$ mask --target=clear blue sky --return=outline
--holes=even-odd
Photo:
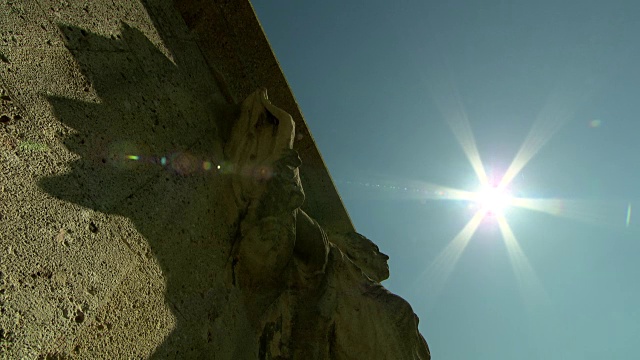
[[[383,284],[409,301],[420,318],[420,329],[430,345],[434,359],[637,359],[640,340],[640,226],[640,41],[640,3],[612,1],[371,1],[253,1],[254,7],[340,193],[358,231],[375,241],[390,258],[391,278]],[[518,245],[505,240],[495,215],[484,218],[456,261],[445,249],[473,216],[478,205],[468,201],[438,199],[436,185],[474,191],[480,183],[451,125],[470,125],[484,168],[493,181],[500,180],[530,133],[529,144],[523,153],[533,155],[509,186],[512,196],[536,199],[556,199],[549,213],[513,207],[503,213]]]

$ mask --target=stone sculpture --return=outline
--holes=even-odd
[[[321,226],[301,209],[305,196],[298,172],[301,160],[293,148],[295,125],[290,115],[270,103],[265,89],[253,93],[241,104],[240,113],[225,147],[225,154],[229,161],[233,194],[238,210],[238,236],[233,246],[232,263],[233,284],[240,289],[248,318],[259,339],[257,353],[259,359],[430,359],[429,348],[417,329],[418,319],[406,301],[383,288],[379,282],[389,277],[387,258],[370,240],[357,233],[327,234]]]

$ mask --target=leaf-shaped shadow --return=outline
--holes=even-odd
[[[69,130],[64,136],[64,145],[79,157],[69,164],[70,169],[66,174],[42,179],[39,185],[47,192],[59,198],[88,208],[129,218],[148,242],[151,254],[141,254],[141,262],[149,261],[144,257],[152,255],[157,259],[166,280],[165,300],[176,316],[176,328],[156,351],[154,357],[200,358],[214,352],[215,338],[226,334],[217,334],[212,325],[219,312],[221,299],[225,298],[225,268],[235,219],[224,199],[226,183],[216,168],[222,161],[222,148],[216,130],[222,122],[233,118],[223,115],[228,107],[216,92],[215,83],[194,42],[174,40],[170,47],[173,59],[168,58],[140,31],[123,23],[121,35],[107,38],[73,26],[59,25],[69,49],[85,77],[87,95],[95,95],[92,102],[53,96],[49,97],[55,115]]]

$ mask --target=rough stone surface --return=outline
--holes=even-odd
[[[406,302],[378,285],[388,277],[387,258],[368,240],[355,232],[248,1],[139,1],[25,0],[0,2],[0,359],[120,359],[143,358],[170,359],[274,359],[351,358],[428,359],[428,349],[417,329],[417,319]],[[269,88],[269,102],[264,91],[254,91],[261,86]]]

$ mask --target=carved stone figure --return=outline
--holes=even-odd
[[[418,319],[406,301],[383,288],[379,282],[389,277],[388,256],[381,253],[375,244],[360,234],[354,233],[328,235],[317,222],[300,209],[305,197],[298,171],[301,161],[293,147],[295,125],[290,115],[269,102],[266,91],[262,89],[249,96],[242,104],[239,118],[233,127],[225,152],[230,163],[232,187],[239,214],[238,233],[232,256],[233,282],[242,292],[247,315],[259,339],[257,353],[259,359],[430,359],[429,348],[417,329]]]
[[[323,273],[328,250],[326,236],[318,224],[299,209],[305,198],[298,171],[301,161],[296,151],[292,149],[295,130],[295,125],[290,115],[270,103],[266,91],[262,89],[253,93],[242,103],[240,116],[232,131],[230,139],[225,147],[225,153],[229,159],[233,177],[232,184],[237,205],[240,211],[239,232],[240,238],[236,248],[239,281],[243,287],[279,288],[282,281],[281,276],[293,258],[300,260],[298,265],[308,274]],[[296,236],[296,232],[303,232],[306,236]]]
[[[332,316],[332,325],[331,359],[430,359],[430,352],[426,342],[418,330],[418,319],[408,303],[400,297],[389,292],[340,250],[332,244],[327,267],[328,288],[323,296],[335,299],[336,304]],[[377,248],[373,243],[368,252],[355,251],[360,261],[366,257],[370,269],[382,269],[387,267],[386,259],[377,252]],[[354,233],[348,236],[362,236]]]
[[[389,270],[387,262],[389,258],[386,254],[380,252],[378,246],[361,234],[353,232],[344,234],[332,234],[330,241],[338,247],[347,257],[351,261],[362,270],[362,272],[372,280],[379,282],[386,280],[389,276]]]

